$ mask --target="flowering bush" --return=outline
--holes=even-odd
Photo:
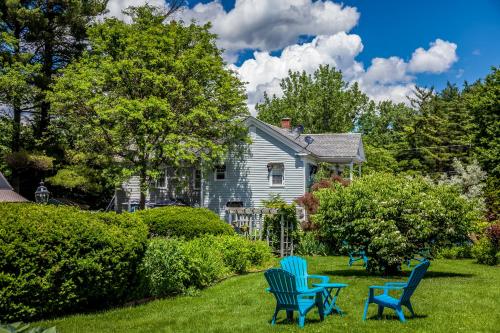
[[[474,246],[472,250],[474,258],[481,264],[494,265],[498,264],[500,259],[500,224],[496,223],[489,226],[485,228],[484,235]]]
[[[351,244],[356,244],[365,249],[369,258],[368,270],[390,273],[397,272],[405,259],[418,255],[422,250],[427,249],[434,253],[441,248],[466,242],[476,220],[480,218],[481,211],[473,204],[477,201],[470,201],[461,195],[456,187],[447,185],[436,185],[420,177],[395,176],[390,174],[376,173],[361,178],[346,187],[337,183],[331,188],[322,189],[316,192],[320,203],[317,213],[313,217],[313,221],[318,225],[321,239],[326,240],[332,248],[339,248],[343,240]]]

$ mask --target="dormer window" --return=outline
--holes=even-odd
[[[268,166],[269,174],[270,186],[284,186],[284,164],[282,163],[269,163]]]

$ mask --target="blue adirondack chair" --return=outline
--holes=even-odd
[[[418,262],[419,263],[421,263],[431,258],[431,254],[429,248],[425,248],[417,252],[420,257],[416,257],[408,258],[406,261],[408,267],[411,267],[411,261],[414,260]]]
[[[370,286],[368,299],[366,300],[364,312],[363,316],[363,320],[366,320],[369,303],[374,303],[378,305],[378,317],[381,317],[385,306],[386,307],[394,309],[401,322],[405,322],[404,312],[403,314],[402,306],[406,306],[414,317],[415,314],[410,301],[410,298],[419,284],[426,272],[430,264],[429,260],[425,260],[413,269],[410,276],[406,282],[389,282],[382,286]],[[389,290],[402,290],[401,296],[399,299],[389,296]],[[375,295],[375,289],[384,290],[383,294]]]
[[[363,250],[357,251],[353,251],[348,242],[344,241],[343,242],[344,246],[346,246],[348,250],[347,250],[349,258],[349,260],[348,265],[351,266],[355,262],[359,260],[363,260],[363,266],[367,267],[368,261],[368,257],[366,256],[366,252]]]
[[[321,283],[329,283],[329,277],[321,275],[316,275],[308,274],[307,269],[307,261],[301,257],[295,256],[289,256],[284,258],[280,262],[281,268],[286,271],[292,274],[296,277],[296,282],[298,290],[305,290],[309,288],[308,285],[309,279],[317,279]]]
[[[320,318],[322,320],[324,319],[324,315],[322,295],[324,291],[324,288],[315,288],[302,291],[297,288],[295,276],[285,270],[279,269],[269,269],[264,274],[267,281],[271,287],[267,290],[275,296],[277,302],[274,314],[271,323],[275,325],[277,315],[280,310],[286,310],[288,320],[293,319],[293,311],[299,311],[299,326],[302,327],[304,326],[306,314],[315,307],[318,307]]]

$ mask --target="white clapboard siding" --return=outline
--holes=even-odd
[[[206,174],[204,184],[204,206],[218,213],[224,218],[226,202],[231,201],[242,201],[245,207],[263,207],[262,201],[269,199],[270,195],[278,194],[289,203],[305,193],[305,164],[295,151],[275,138],[257,128],[251,126],[250,130],[252,141],[249,154],[243,158],[229,157],[226,163],[226,178],[223,182],[214,180],[214,175],[212,170]],[[285,168],[284,172],[285,182],[284,187],[270,187],[269,175],[267,167],[268,163],[283,163]]]

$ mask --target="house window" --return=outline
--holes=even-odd
[[[165,188],[167,187],[166,180],[166,176],[165,172],[161,172],[157,179],[156,180],[156,188]]]
[[[284,184],[284,164],[282,163],[273,163],[275,164],[270,164],[270,185],[273,186],[283,186]]]
[[[242,201],[229,201],[226,203],[226,207],[229,208],[240,208],[244,207]]]
[[[201,170],[197,169],[195,169],[193,175],[193,189],[196,190],[200,190],[201,188]]]
[[[226,178],[226,166],[224,165],[220,165],[222,166],[217,166],[215,169],[215,180],[225,180]]]

